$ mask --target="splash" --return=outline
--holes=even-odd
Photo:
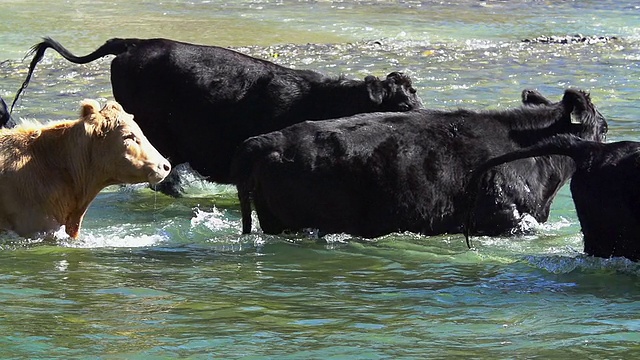
[[[228,230],[239,231],[240,227],[238,222],[229,220],[223,211],[221,211],[214,206],[210,211],[204,211],[199,208],[194,208],[194,215],[191,219],[190,224],[192,229],[196,229],[199,227],[204,227],[210,230],[215,231]]]
[[[538,225],[536,229],[545,232],[555,231],[575,225],[575,223],[564,217],[560,217],[558,221],[551,221],[544,223]]]
[[[13,231],[4,231],[0,240],[0,250],[13,250],[36,247],[46,245],[73,248],[84,248],[88,249],[99,248],[131,248],[156,246],[169,240],[169,235],[160,229],[158,233],[154,234],[140,234],[140,229],[129,224],[117,225],[98,229],[84,229],[81,233],[79,239],[72,239],[66,234],[64,226],[53,232],[26,238],[21,237]]]
[[[126,225],[121,226],[113,226],[106,229],[100,229],[98,233],[90,230],[85,230],[83,235],[78,239],[75,240],[68,238],[64,232],[64,227],[53,235],[59,239],[59,245],[72,248],[126,248],[149,247],[158,245],[168,240],[167,236],[160,233],[156,234],[138,234],[134,233],[128,234],[122,234],[131,231]]]

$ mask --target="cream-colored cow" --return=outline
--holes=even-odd
[[[100,191],[107,186],[115,184],[149,182],[153,184],[161,182],[171,169],[169,162],[152,146],[130,114],[126,113],[117,102],[108,102],[101,110],[96,100],[84,100],[81,105],[80,120],[54,122],[44,125],[21,125],[12,129],[0,129],[0,229],[12,230],[21,236],[31,236],[54,231],[64,225],[67,234],[74,239],[78,236],[83,218],[90,204]]]

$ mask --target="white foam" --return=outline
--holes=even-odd
[[[82,231],[78,239],[72,239],[68,237],[64,231],[64,226],[53,235],[58,241],[61,246],[76,248],[128,248],[147,247],[154,246],[167,240],[168,236],[161,233],[151,234],[140,234],[136,231],[130,228],[130,224],[124,224],[116,226],[112,226],[105,228],[96,229],[95,231],[86,229]]]
[[[194,208],[194,216],[191,218],[190,223],[192,229],[203,226],[210,230],[214,231],[218,231],[228,229],[238,230],[240,229],[238,221],[233,221],[226,219],[225,214],[214,206],[210,211],[205,211],[198,208]]]
[[[118,237],[107,235],[90,235],[75,241],[70,241],[64,245],[69,247],[82,248],[107,248],[112,247],[116,248],[127,247],[145,247],[154,246],[165,239],[159,235],[127,235],[123,237]]]

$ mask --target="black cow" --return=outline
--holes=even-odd
[[[590,255],[606,258],[614,256],[622,256],[635,261],[640,260],[640,187],[637,182],[640,177],[640,142],[625,141],[605,144],[581,139],[572,135],[558,135],[533,146],[496,157],[479,166],[470,180],[468,193],[470,205],[474,200],[477,186],[486,171],[498,165],[524,158],[554,155],[561,155],[569,157],[575,162],[577,168],[571,179],[570,189],[584,237],[584,252]],[[467,222],[465,233],[473,232],[472,214]]]
[[[236,183],[241,206],[244,234],[251,231],[251,199],[254,204],[263,232],[276,235],[286,229],[295,231],[307,228],[316,228],[325,233],[343,232],[365,237],[375,237],[398,231],[409,231],[428,235],[461,232],[467,208],[464,191],[472,170],[489,158],[531,145],[559,133],[570,133],[589,140],[602,141],[607,129],[606,121],[591,103],[589,95],[569,88],[560,103],[529,106],[509,110],[489,111],[456,110],[452,111],[420,110],[402,113],[373,113],[326,121],[300,123],[287,128],[247,139],[238,150],[232,169],[232,180]],[[525,213],[532,215],[539,223],[547,220],[552,199],[574,171],[573,161],[565,157],[545,157],[534,160],[521,160],[503,168],[492,170],[482,178],[477,213],[483,215],[476,223],[476,233],[503,234],[515,228]]]
[[[14,121],[11,117],[10,113],[4,100],[0,97],[0,128],[10,128],[15,126],[15,122]]]
[[[52,39],[47,38],[32,48],[34,56],[26,79],[16,96],[15,104],[20,94],[28,84],[36,65],[42,58],[47,48],[52,48],[73,63],[87,63],[107,55],[116,55],[111,64],[111,80],[114,97],[136,120],[152,143],[174,163],[189,162],[193,169],[214,182],[230,183],[229,169],[232,156],[237,146],[246,138],[279,129],[304,120],[317,120],[335,118],[366,112],[383,111],[405,111],[421,107],[421,102],[408,76],[397,72],[390,73],[384,81],[369,75],[363,81],[329,77],[313,71],[291,69],[220,47],[197,45],[165,39],[112,39],[87,56],[77,57]]]

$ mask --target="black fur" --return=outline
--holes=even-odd
[[[111,39],[91,54],[83,57],[76,57],[54,40],[46,38],[33,47],[34,56],[26,79],[15,98],[14,104],[29,82],[35,67],[48,47],[54,49],[66,59],[75,63],[86,63],[107,55],[116,55],[111,64],[111,79],[114,97],[134,117],[154,146],[175,164],[187,162],[204,177],[219,183],[230,183],[229,169],[232,156],[237,146],[246,138],[278,129],[306,120],[319,120],[377,111],[404,111],[422,107],[409,76],[396,72],[391,73],[383,80],[368,75],[363,81],[327,77],[314,71],[289,69],[267,61],[258,59],[221,47],[197,45],[165,39]]]
[[[287,229],[296,231],[305,228],[316,228],[325,233],[343,232],[366,237],[375,237],[398,231],[409,231],[428,235],[461,232],[467,207],[464,191],[472,170],[490,158],[528,146],[559,133],[570,133],[586,139],[602,141],[606,132],[606,122],[591,103],[589,96],[580,91],[568,89],[561,102],[497,111],[477,111],[463,110],[447,111],[419,110],[402,113],[385,113],[363,114],[334,120],[303,123],[246,140],[239,149],[232,168],[232,181],[237,184],[243,219],[243,233],[251,232],[250,201],[254,204],[263,232],[275,234]],[[522,214],[529,213],[541,222],[546,221],[552,199],[574,171],[573,161],[562,157],[545,157],[518,161],[490,171],[482,177],[476,212],[483,215],[476,222],[476,233],[499,234],[509,232],[520,222]],[[583,123],[571,123],[572,114]]]
[[[525,89],[521,95],[523,104],[528,105],[550,105],[553,103],[536,90]]]
[[[11,117],[10,113],[4,100],[0,97],[0,128],[10,128],[15,126],[15,122]]]
[[[606,258],[614,256],[622,256],[635,261],[640,260],[640,187],[637,182],[640,177],[640,142],[625,141],[605,144],[581,139],[571,135],[559,135],[536,145],[490,159],[476,169],[468,187],[469,202],[472,207],[479,182],[485,172],[495,166],[525,158],[553,155],[561,155],[569,157],[575,162],[576,170],[571,179],[570,189],[584,237],[584,252],[590,255]],[[465,233],[473,232],[472,211],[470,213]]]

